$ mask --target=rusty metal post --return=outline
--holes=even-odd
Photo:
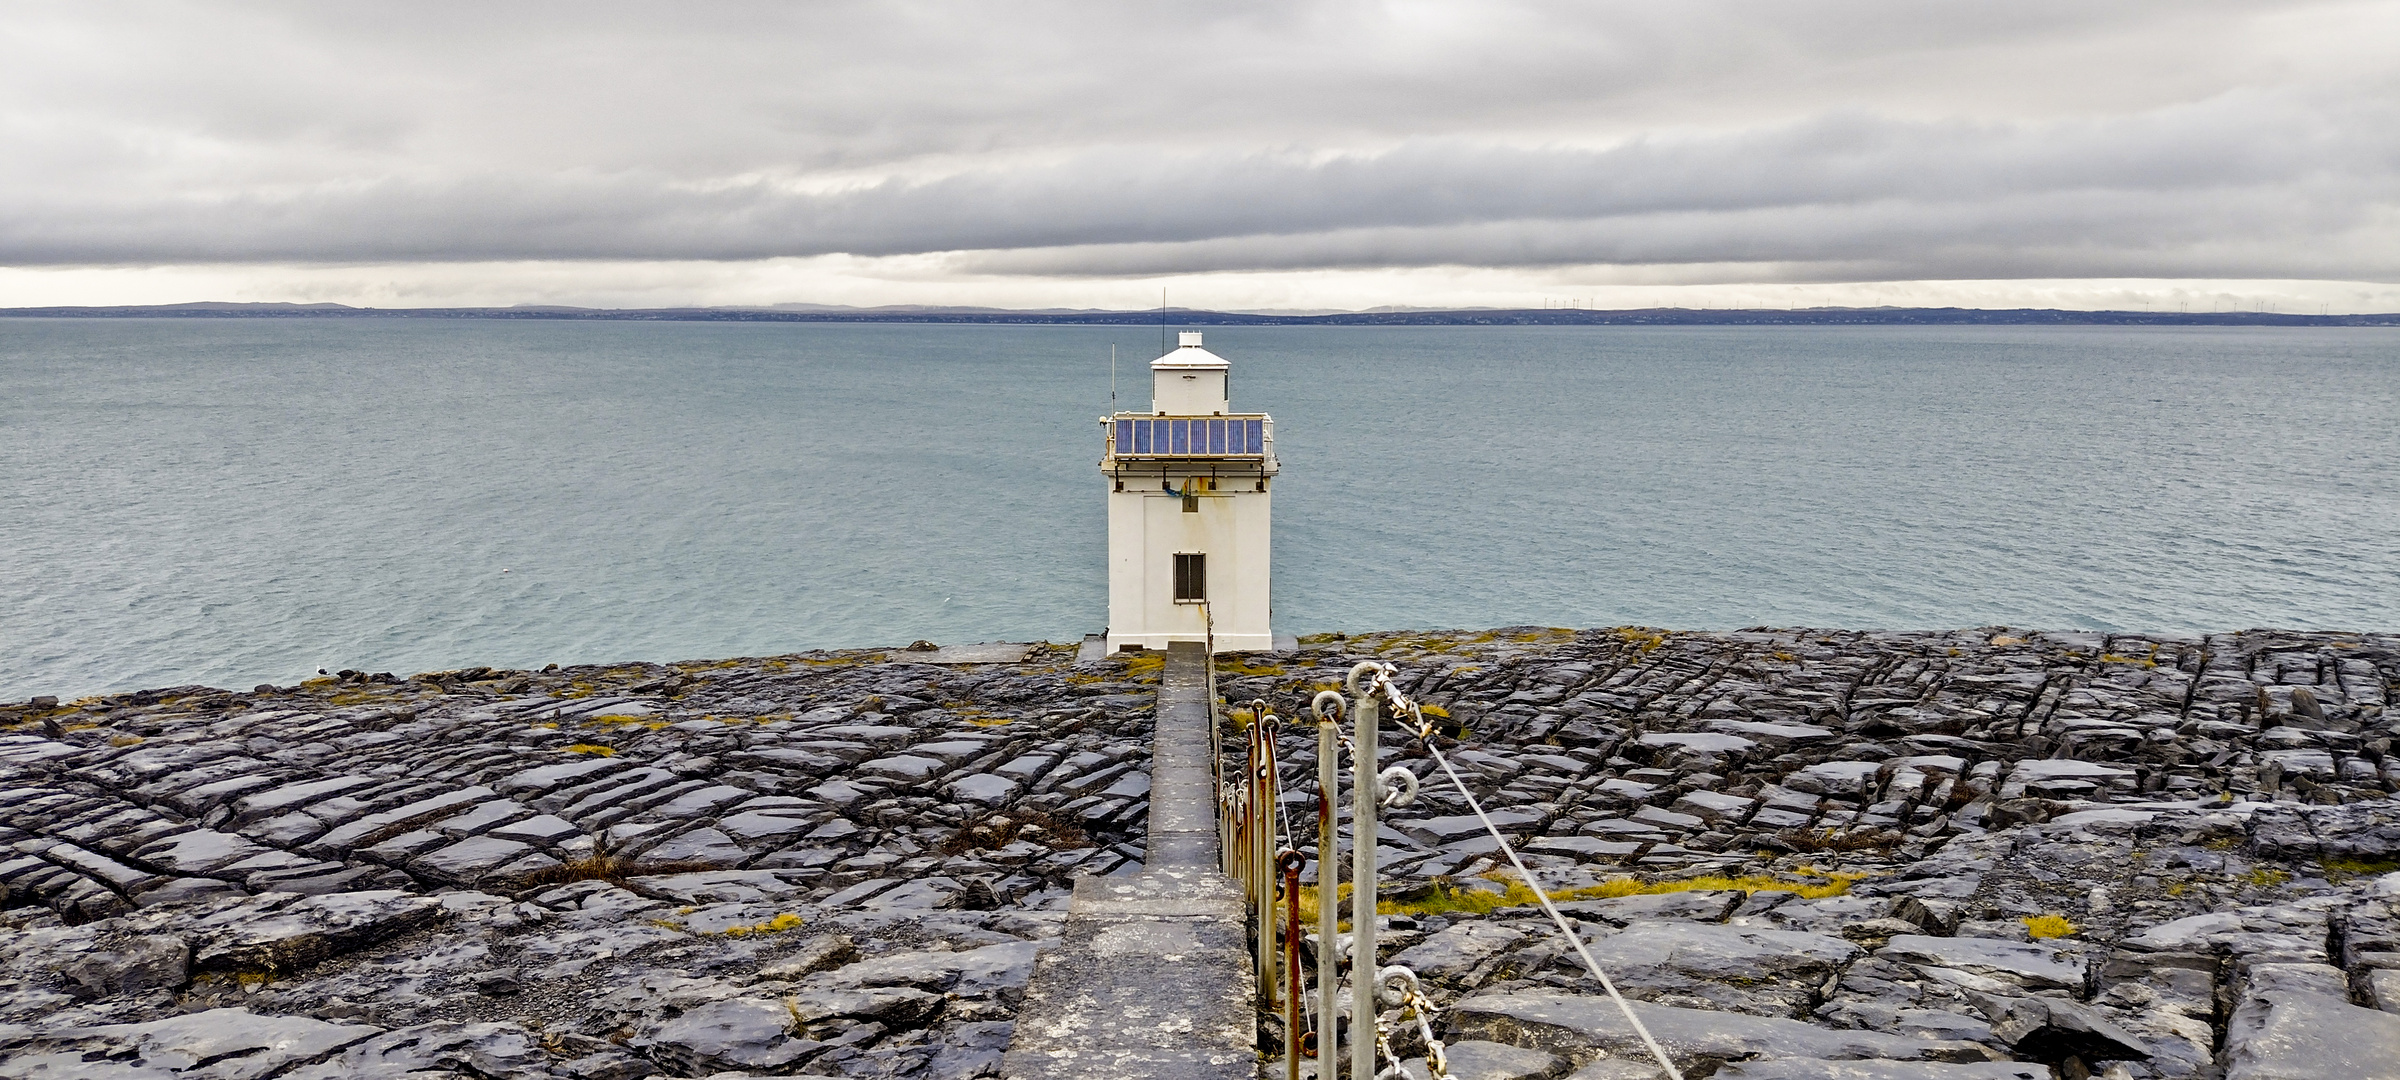
[[[1300,937],[1299,874],[1303,860],[1298,852],[1287,848],[1278,854],[1278,863],[1281,868],[1286,912],[1284,923],[1284,966],[1287,974],[1285,1055],[1287,1063],[1285,1080],[1299,1080],[1299,1062],[1305,1014],[1303,980],[1300,962],[1299,941]]]

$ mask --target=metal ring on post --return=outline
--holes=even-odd
[[[1419,793],[1419,779],[1413,772],[1402,766],[1394,766],[1383,771],[1376,777],[1380,805],[1387,807],[1398,807],[1411,805]]]
[[[1387,666],[1378,662],[1364,661],[1355,665],[1345,678],[1344,687],[1351,694],[1355,695],[1363,693],[1359,688],[1359,678],[1369,672],[1380,674],[1387,670]]]
[[[1329,689],[1318,693],[1311,702],[1311,710],[1319,722],[1333,721],[1337,722],[1344,716],[1347,706],[1346,700],[1341,693]]]
[[[1408,1002],[1411,995],[1421,993],[1421,981],[1410,968],[1398,965],[1390,965],[1378,970],[1376,983],[1379,1001],[1386,1006],[1398,1006]]]

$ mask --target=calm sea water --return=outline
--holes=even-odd
[[[0,319],[0,699],[198,682],[241,687],[343,667],[398,671],[634,659],[672,660],[928,640],[1074,639],[1104,622],[1104,522],[1096,417],[1107,408],[1109,345],[1120,346],[1120,390],[1138,408],[1156,333],[1128,328],[389,321],[48,321]],[[1229,328],[1208,330],[1208,346],[1233,361],[1235,407],[1271,411],[1279,421],[1275,609],[1286,632],[1501,624],[2165,629],[2400,628],[2400,334],[2375,329],[1860,328]]]

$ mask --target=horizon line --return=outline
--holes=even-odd
[[[2140,311],[2107,309],[1823,306],[1780,308],[1592,308],[1388,307],[1357,310],[1293,309],[1219,310],[1169,307],[1130,310],[913,305],[856,306],[800,304],[764,306],[707,305],[622,308],[541,305],[378,308],[332,303],[194,301],[159,305],[64,305],[0,308],[0,318],[429,318],[629,321],[935,323],[1053,325],[1159,325],[1162,321],[1189,326],[1498,325],[1989,325],[2400,326],[2400,313],[2304,314],[2269,311]]]

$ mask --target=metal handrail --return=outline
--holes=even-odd
[[[1300,1057],[1315,1056],[1320,1078],[1335,1080],[1347,1055],[1350,1080],[1400,1080],[1403,1076],[1377,1004],[1398,1007],[1398,1023],[1413,1025],[1426,1044],[1426,1069],[1435,1080],[1447,1078],[1447,1061],[1435,1024],[1437,1009],[1407,967],[1380,965],[1377,950],[1377,829],[1381,809],[1410,805],[1419,794],[1419,778],[1405,767],[1376,770],[1381,722],[1387,714],[1418,741],[1486,828],[1586,968],[1594,976],[1669,1078],[1681,1080],[1681,1072],[1647,1029],[1443,754],[1422,707],[1399,690],[1391,665],[1366,661],[1351,668],[1342,691],[1322,690],[1309,703],[1318,735],[1318,845],[1316,994],[1307,995],[1300,957],[1300,871],[1305,860],[1289,844],[1289,825],[1279,815],[1282,799],[1275,738],[1280,722],[1263,700],[1253,701],[1242,770],[1238,781],[1220,762],[1219,807],[1224,870],[1243,886],[1247,907],[1257,918],[1256,971],[1262,1008],[1285,1011],[1286,1080],[1298,1080]],[[1353,831],[1349,945],[1351,1002],[1345,1033],[1340,1012],[1339,855],[1336,804],[1342,754],[1347,750],[1352,768]],[[1219,716],[1211,623],[1208,677],[1212,717]]]
[[[1398,1007],[1401,1022],[1413,1021],[1426,1045],[1426,1069],[1435,1080],[1446,1080],[1448,1062],[1433,1021],[1436,1009],[1409,968],[1380,965],[1376,947],[1378,810],[1411,804],[1419,793],[1418,777],[1403,766],[1377,771],[1379,728],[1385,708],[1421,744],[1501,849],[1566,940],[1670,1079],[1683,1075],[1633,1010],[1443,754],[1421,706],[1399,690],[1392,665],[1369,661],[1353,665],[1341,692],[1322,690],[1310,702],[1318,733],[1318,936],[1314,1051],[1321,1080],[1334,1080],[1339,1071],[1338,838],[1335,808],[1341,750],[1349,750],[1353,772],[1351,1003],[1348,1027],[1350,1080],[1399,1080],[1405,1076],[1376,1012],[1378,1002]],[[1225,872],[1241,881],[1249,907],[1257,916],[1257,968],[1262,1006],[1286,1008],[1286,1079],[1298,1080],[1305,1008],[1298,947],[1300,855],[1279,841],[1280,777],[1275,765],[1275,718],[1263,700],[1253,702],[1242,783],[1218,785]],[[1216,708],[1212,621],[1208,675],[1212,715]],[[1277,884],[1282,885],[1282,934],[1277,934]],[[1344,719],[1354,722],[1348,740],[1340,732]],[[1277,968],[1277,937],[1283,938],[1282,967]],[[1378,1072],[1378,1054],[1392,1064]]]
[[[1398,670],[1392,665],[1372,661],[1355,664],[1344,685],[1357,696],[1361,713],[1371,713],[1379,700],[1389,704],[1395,717],[1416,737],[1502,851],[1561,934],[1671,1080],[1683,1080],[1682,1073],[1631,1008],[1581,939],[1460,777],[1434,739],[1434,725],[1425,718],[1422,707],[1404,694],[1393,679]],[[1372,994],[1372,989],[1398,970],[1413,985],[1416,978],[1404,969],[1385,969],[1377,973],[1373,985],[1359,981],[1354,960],[1354,1009],[1358,994]],[[1373,1051],[1363,1049],[1355,1060],[1353,1078],[1372,1075]],[[1374,967],[1371,928],[1355,945]],[[1353,848],[1372,849],[1372,831],[1365,831]],[[1372,878],[1372,857],[1360,860],[1361,873]],[[1439,1056],[1437,1043],[1429,1064]],[[1360,680],[1371,675],[1362,690]]]

